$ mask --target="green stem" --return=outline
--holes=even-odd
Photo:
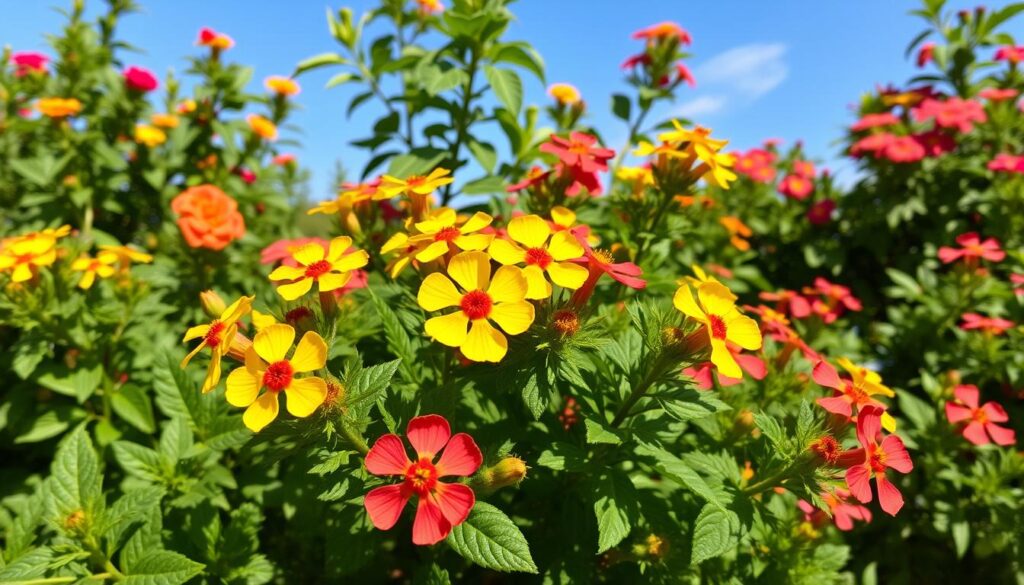
[[[468,78],[463,90],[462,101],[460,108],[460,118],[458,122],[458,130],[455,142],[451,145],[450,154],[453,168],[457,163],[459,153],[463,144],[468,137],[470,108],[472,103],[473,89],[479,61],[479,55],[475,46],[470,49],[471,53],[470,61],[467,68]],[[442,198],[442,206],[447,206],[452,196],[452,183],[445,186]]]
[[[369,447],[363,438],[352,430],[344,421],[341,421],[340,427],[342,435],[348,440],[355,449],[365,456],[369,452]]]
[[[7,585],[45,585],[71,583],[84,579],[95,579],[104,580],[112,578],[112,574],[108,573],[99,573],[81,577],[75,576],[42,578],[7,582]]]
[[[611,428],[618,428],[631,414],[630,412],[639,400],[644,397],[657,380],[664,372],[666,368],[672,361],[663,354],[652,366],[645,378],[636,386],[632,390],[627,398],[616,412],[611,423]]]
[[[650,111],[652,104],[648,103],[641,106],[641,110],[637,118],[631,126],[625,143],[618,153],[613,165],[610,181],[614,184],[618,172],[624,161],[625,154],[633,143],[634,137],[638,133],[643,122]],[[612,190],[609,187],[609,192]]]

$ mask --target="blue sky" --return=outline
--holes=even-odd
[[[708,126],[738,149],[755,146],[768,137],[804,141],[809,153],[849,177],[853,168],[838,161],[835,142],[852,116],[850,106],[877,83],[902,82],[914,73],[914,65],[902,57],[906,44],[923,26],[907,12],[919,4],[908,0],[865,0],[823,3],[819,0],[750,1],[670,0],[522,0],[510,6],[517,18],[506,38],[531,42],[545,59],[548,82],[563,81],[575,84],[588,102],[590,123],[599,128],[613,148],[619,148],[627,130],[609,112],[610,93],[626,90],[619,64],[642,46],[629,38],[633,31],[661,20],[677,20],[694,38],[690,63],[699,87],[685,90],[663,113],[676,112]],[[337,49],[325,26],[327,3],[304,0],[285,3],[232,0],[143,0],[143,11],[123,21],[120,36],[146,52],[123,57],[126,63],[146,66],[162,74],[169,68],[183,70],[200,26],[209,26],[231,35],[237,43],[229,58],[256,68],[252,90],[257,92],[264,76],[289,73],[302,58]],[[296,151],[302,163],[313,170],[311,190],[316,198],[327,197],[336,160],[357,172],[367,158],[347,142],[364,137],[380,111],[369,105],[347,120],[344,111],[356,88],[322,89],[333,72],[324,71],[301,77],[303,91],[297,99],[303,108],[292,120],[302,131],[292,136],[303,143]],[[52,7],[67,4],[50,0],[1,0],[0,42],[18,50],[47,50],[43,34],[57,31],[63,19]],[[526,103],[545,103],[544,85],[526,75]],[[350,0],[330,7],[350,6],[358,13],[375,4],[368,0]],[[1024,18],[1019,18],[1006,29],[1020,39],[1024,31]],[[952,1],[950,6],[972,8],[977,2]],[[100,7],[99,0],[88,0],[93,9]]]

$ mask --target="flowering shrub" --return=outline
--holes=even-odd
[[[1004,28],[1022,6],[949,14],[941,0],[929,0],[916,13],[928,23],[907,52],[924,71],[905,88],[881,87],[864,97],[843,142],[860,178],[843,187],[800,146],[773,142],[738,152],[708,128],[686,120],[650,121],[658,108],[695,83],[684,49],[700,41],[671,21],[635,32],[638,52],[621,65],[629,91],[612,96],[612,112],[626,124],[627,145],[607,145],[587,120],[591,101],[568,82],[551,83],[545,108],[524,104],[523,75],[545,79],[542,60],[527,43],[508,39],[509,0],[388,0],[360,19],[347,9],[329,12],[329,30],[339,49],[303,60],[290,75],[269,75],[256,95],[247,90],[254,70],[231,62],[232,38],[205,27],[192,44],[190,95],[177,80],[123,62],[115,27],[134,4],[116,0],[92,23],[76,1],[49,54],[6,51],[0,60],[0,231],[0,342],[6,382],[0,392],[0,582],[23,583],[526,582],[724,582],[737,583],[1012,582],[1024,579],[1019,533],[1024,465],[1014,447],[1024,380],[1022,345],[1024,134],[1018,103],[1024,54]],[[287,120],[311,71],[333,69],[328,86],[358,86],[347,112],[375,100],[382,115],[356,144],[371,155],[358,177],[340,177],[335,198],[307,202],[299,160],[279,148],[289,143]],[[390,31],[372,39],[366,25],[373,19]]]

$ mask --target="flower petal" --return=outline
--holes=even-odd
[[[762,338],[758,324],[752,318],[738,314],[727,322],[727,339],[747,350],[755,350],[760,348],[762,344]]]
[[[956,404],[952,402],[946,402],[945,409],[948,422],[953,424],[972,418],[972,409],[962,405]]]
[[[459,305],[462,296],[457,290],[453,282],[445,275],[436,272],[428,275],[423,281],[418,292],[417,299],[419,306],[427,311],[435,311],[449,307]]]
[[[815,401],[828,412],[848,418],[852,416],[852,408],[850,402],[842,396],[834,396],[832,397],[820,398]]]
[[[880,444],[880,448],[885,452],[885,461],[887,466],[901,473],[910,473],[913,469],[913,464],[908,452],[901,438],[895,435],[889,435],[884,438]]]
[[[551,239],[547,249],[554,260],[559,262],[569,260],[580,258],[584,253],[583,247],[579,243],[574,235],[568,231],[561,231],[554,234]]]
[[[411,464],[401,439],[396,434],[386,434],[377,439],[365,457],[365,464],[368,472],[374,475],[382,476],[393,475],[404,475]]]
[[[222,353],[216,350],[211,352],[211,356],[206,375],[201,388],[201,393],[206,394],[213,390],[219,382],[221,375],[221,359]]]
[[[271,281],[294,280],[301,278],[305,276],[305,268],[283,265],[276,268],[270,273],[269,278]]]
[[[452,476],[469,476],[475,473],[483,462],[482,453],[472,437],[465,433],[459,433],[451,437],[439,459],[435,464],[439,477]]]
[[[304,266],[308,266],[319,261],[324,259],[325,253],[323,246],[318,243],[308,243],[294,248],[291,252],[294,259]]]
[[[279,407],[279,403],[277,393],[273,392],[266,392],[258,398],[248,407],[243,415],[243,422],[252,432],[258,432],[278,417]]]
[[[428,336],[449,347],[459,347],[465,342],[468,332],[469,318],[460,310],[450,314],[431,318],[426,321],[424,325],[425,332]]]
[[[341,288],[348,284],[352,277],[353,272],[329,272],[320,276],[317,280],[318,284],[318,288],[320,292],[327,292],[336,290]]]
[[[284,359],[294,340],[295,334],[294,328],[286,324],[275,324],[262,329],[255,337],[253,343],[256,352],[262,359],[271,364]]]
[[[884,474],[879,474],[875,476],[879,499],[879,504],[883,511],[893,516],[895,516],[904,505],[904,501],[901,492],[892,483],[888,481]]]
[[[412,418],[407,425],[406,434],[410,443],[420,458],[426,458],[433,460],[434,456],[443,449],[451,436],[450,425],[444,417],[434,414]]]
[[[711,338],[711,361],[716,367],[720,374],[733,378],[741,379],[743,375],[742,371],[732,354],[728,349],[726,344],[723,340]]]
[[[492,309],[490,318],[496,322],[504,332],[514,336],[522,333],[528,329],[533,322],[535,317],[535,309],[532,303],[524,301],[518,302],[508,302],[496,304]]]
[[[567,228],[573,225],[576,220],[576,214],[567,208],[562,206],[553,206],[550,211],[552,220],[556,225]]]
[[[490,277],[490,257],[487,253],[480,251],[461,252],[453,257],[448,266],[448,275],[466,291],[487,290]]]
[[[501,264],[508,265],[523,263],[525,260],[525,250],[520,247],[516,244],[506,239],[494,239],[490,245],[488,251],[495,260]]]
[[[508,224],[508,234],[514,240],[524,245],[528,248],[535,248],[542,247],[551,233],[551,229],[548,223],[537,215],[527,215],[514,218]]]
[[[299,373],[312,371],[320,369],[326,365],[328,350],[325,342],[318,334],[312,331],[309,331],[304,334],[294,352],[293,357],[289,360],[294,371]]]
[[[468,251],[477,250],[485,250],[491,243],[494,239],[494,234],[474,234],[470,235],[463,235],[456,238],[453,242],[456,246],[462,250]]]
[[[461,226],[460,231],[464,234],[466,234],[478,231],[491,224],[493,220],[492,216],[478,211]]]
[[[199,326],[190,327],[186,332],[184,336],[183,341],[184,342],[203,337],[206,335],[210,328],[210,325],[206,324],[198,325]]]
[[[352,245],[352,241],[351,237],[345,236],[334,237],[330,242],[326,258],[334,265],[345,253]]]
[[[378,487],[367,493],[364,499],[364,506],[373,525],[379,530],[389,530],[396,524],[405,506],[412,495],[403,491],[402,484],[395,484]]]
[[[870,474],[866,466],[862,464],[858,464],[849,468],[846,473],[846,477],[847,486],[852,496],[863,503],[869,503],[872,499],[872,494],[870,486]]]
[[[552,286],[545,276],[543,271],[538,265],[530,265],[522,269],[522,273],[526,280],[527,286],[526,298],[533,300],[545,299],[551,296],[552,292]]]
[[[736,312],[735,303],[736,297],[729,289],[719,282],[705,282],[698,285],[697,294],[701,304],[707,313],[725,317]]]
[[[513,266],[502,266],[495,272],[494,277],[487,291],[495,303],[512,302],[518,302],[523,300],[526,296],[528,288],[527,281],[521,269]]]
[[[683,284],[676,292],[673,299],[674,306],[685,315],[701,322],[706,322],[707,318],[705,313],[697,304],[693,296],[692,290],[689,285]]]
[[[963,430],[963,437],[975,445],[984,445],[989,443],[990,441],[989,437],[985,431],[985,424],[975,421],[971,421]]]
[[[987,418],[991,422],[1000,423],[1008,421],[1009,419],[1008,415],[1002,406],[995,402],[988,402],[981,407],[982,410]]]
[[[466,358],[478,362],[500,362],[507,352],[508,344],[506,337],[485,319],[478,319],[473,322],[468,335],[460,347]]]
[[[824,360],[820,360],[815,365],[812,371],[812,378],[818,384],[824,387],[839,390],[843,389],[843,384],[840,379],[836,370],[833,366]]]
[[[239,367],[232,371],[227,378],[225,397],[228,403],[237,407],[246,407],[252,404],[256,400],[260,387],[261,379],[245,367]]]
[[[314,280],[308,277],[303,277],[295,282],[278,286],[276,290],[281,297],[289,301],[293,301],[303,296],[311,290]]]
[[[1001,446],[1013,445],[1016,441],[1015,436],[1015,431],[1011,429],[992,423],[985,424],[985,429],[992,438],[995,443]]]
[[[456,526],[465,521],[475,504],[475,495],[472,489],[466,485],[456,483],[450,484],[438,483],[435,488],[433,496],[444,517],[452,526]]]
[[[442,240],[440,241],[436,241],[431,243],[423,249],[416,253],[415,258],[421,262],[428,262],[441,257],[449,251],[449,246],[447,241]]]
[[[451,525],[444,517],[439,506],[429,497],[420,497],[412,531],[412,542],[417,545],[433,545],[445,539],[451,529]]]
[[[325,400],[327,393],[326,383],[318,377],[307,377],[292,380],[291,384],[285,389],[286,399],[286,407],[289,413],[298,418],[303,418],[312,414]]]
[[[581,287],[587,279],[589,272],[586,268],[578,264],[570,262],[554,262],[548,266],[547,272],[553,282],[558,285],[564,288],[575,290]]]

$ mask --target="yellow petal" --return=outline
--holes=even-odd
[[[745,349],[751,350],[755,350],[760,348],[762,344],[762,337],[757,322],[751,318],[743,315],[738,315],[727,322],[726,326],[727,340],[735,343]]]
[[[243,422],[252,432],[258,432],[278,417],[279,405],[277,393],[273,392],[266,392],[248,407],[243,416]]]
[[[733,378],[742,379],[743,375],[741,370],[733,355],[729,350],[724,340],[711,338],[711,360],[720,374]]]
[[[699,285],[697,289],[697,295],[706,313],[724,317],[736,311],[735,302],[737,297],[724,285],[717,282],[706,282]]]
[[[467,316],[460,310],[450,314],[429,319],[425,323],[425,330],[426,334],[444,345],[451,347],[459,347],[466,339],[469,320]]]
[[[407,234],[400,232],[390,237],[381,248],[381,253],[386,254],[400,249],[404,249],[407,245],[409,238]]]
[[[881,418],[881,423],[883,428],[887,431],[891,433],[895,433],[896,429],[896,421],[887,411],[883,411]]]
[[[32,270],[28,264],[21,263],[17,265],[14,270],[11,278],[13,282],[17,283],[24,282],[32,278]]]
[[[333,263],[340,259],[352,245],[352,239],[347,236],[341,236],[332,239],[329,245],[329,249],[326,258]]]
[[[91,265],[92,259],[87,256],[82,256],[74,261],[71,266],[71,269],[77,271],[84,271]]]
[[[228,403],[237,407],[246,407],[253,403],[256,399],[260,388],[261,378],[253,374],[250,370],[245,367],[239,367],[232,371],[227,378],[225,397]]]
[[[457,254],[450,262],[448,268],[448,273],[465,291],[486,290],[490,279],[490,257],[487,253],[479,251],[470,251]]]
[[[187,354],[180,364],[180,367],[183,369],[187,366],[191,359],[201,351],[206,345],[205,340],[197,345],[192,351]]]
[[[697,304],[693,296],[691,288],[687,284],[683,284],[677,291],[674,296],[673,301],[674,306],[685,315],[701,322],[706,322],[706,315]]]
[[[508,345],[506,337],[485,319],[474,320],[467,337],[460,347],[461,351],[468,359],[478,362],[499,362],[506,354]]]
[[[305,277],[305,269],[300,267],[286,266],[282,265],[273,270],[269,276],[270,281],[293,280]]]
[[[310,415],[324,402],[327,392],[326,383],[322,379],[315,377],[309,377],[298,379],[294,379],[285,391],[286,397],[286,407],[289,413],[296,417],[302,418]]]
[[[552,292],[552,286],[544,276],[544,272],[538,265],[530,265],[521,270],[527,282],[528,287],[527,289],[526,298],[532,300],[545,299],[551,296]]]
[[[436,259],[446,254],[449,250],[449,246],[447,241],[442,240],[440,241],[433,242],[414,256],[419,262],[428,262]]]
[[[351,280],[352,274],[351,272],[330,272],[320,276],[317,281],[320,292],[327,292],[342,288]]]
[[[333,262],[333,269],[339,271],[351,271],[366,266],[369,258],[368,253],[364,250],[357,250],[353,252],[342,256],[337,260]]]
[[[562,206],[556,206],[551,209],[552,221],[557,225],[568,228],[574,224],[576,220],[576,214],[567,208]]]
[[[313,284],[313,279],[308,277],[303,277],[295,282],[278,286],[276,290],[280,296],[286,300],[291,301],[298,299],[310,291]]]
[[[527,330],[535,319],[535,309],[532,303],[524,301],[518,302],[497,303],[493,308],[490,317],[507,333],[511,335],[517,335]]]
[[[509,240],[501,239],[494,239],[491,243],[488,251],[495,260],[504,265],[509,265],[523,263],[525,260],[525,250]]]
[[[184,342],[203,337],[206,335],[210,328],[210,325],[206,324],[190,327],[186,332],[182,342]]]
[[[553,282],[561,287],[574,290],[580,288],[587,279],[589,273],[587,269],[580,265],[570,262],[554,262],[548,266],[547,272]]]
[[[508,225],[508,232],[510,237],[514,240],[530,248],[542,247],[551,233],[551,228],[545,220],[536,215],[527,215],[514,218]]]
[[[494,240],[494,234],[474,234],[470,235],[463,235],[456,238],[453,242],[459,249],[467,251],[474,250],[483,250],[487,248],[490,243]]]
[[[213,390],[219,382],[221,375],[221,351],[211,351],[211,357],[201,390],[202,394],[206,394]]]
[[[242,296],[225,309],[221,315],[219,320],[228,325],[233,324],[244,315],[250,312],[252,303],[255,297],[253,296]]]
[[[294,371],[299,373],[312,371],[320,369],[324,367],[327,361],[328,349],[324,340],[316,333],[312,331],[308,331],[302,337],[291,359],[289,360]]]
[[[461,226],[460,231],[464,234],[466,234],[478,231],[491,224],[493,218],[489,215],[483,212],[477,212]]]
[[[286,324],[277,324],[266,327],[255,335],[253,346],[260,358],[271,364],[284,359],[294,340],[295,334],[294,328]]]
[[[426,311],[435,311],[460,304],[461,296],[450,279],[439,273],[431,273],[424,280],[420,287],[417,297],[418,304]]]
[[[252,310],[252,323],[258,331],[277,322],[273,315],[266,313],[262,313],[256,310]]]
[[[526,296],[528,288],[527,280],[520,268],[513,266],[502,266],[496,272],[487,292],[495,303],[512,302],[518,302],[523,300]]]
[[[323,247],[317,243],[310,243],[299,246],[292,250],[292,254],[293,258],[303,265],[308,266],[324,259],[325,255]]]
[[[567,231],[560,231],[553,235],[547,249],[555,261],[562,261],[580,258],[584,253],[583,247],[578,242],[574,235]]]

